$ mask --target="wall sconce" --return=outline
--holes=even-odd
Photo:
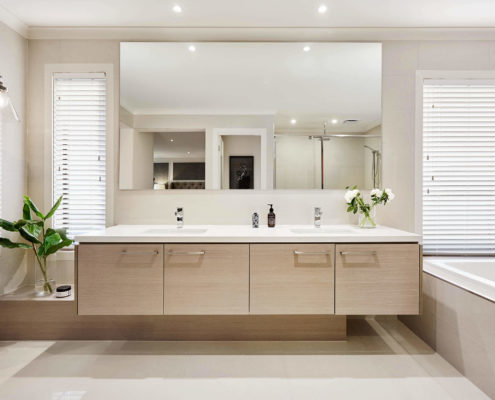
[[[3,80],[1,74],[0,76],[0,112],[3,108],[4,109],[9,107],[11,110],[16,121],[20,121],[18,114],[15,109],[14,105],[12,103],[8,94],[8,90],[6,86],[4,85]]]

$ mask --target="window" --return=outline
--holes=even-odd
[[[426,81],[423,86],[423,238],[425,254],[446,254],[459,255],[463,254],[490,255],[495,254],[495,82],[478,80],[458,81]]]
[[[59,228],[66,228],[70,237],[86,232],[105,228],[106,215],[106,74],[92,73],[90,74],[55,74],[53,81],[53,195],[54,201],[63,195],[64,199],[54,218],[54,227]]]

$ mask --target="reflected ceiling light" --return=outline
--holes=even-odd
[[[7,87],[5,86],[2,80],[2,76],[0,74],[0,111],[5,108],[9,107],[16,121],[20,121],[19,117],[9,96]]]
[[[196,51],[196,47],[194,45],[190,45],[188,48],[188,49],[190,52],[194,52]]]
[[[176,5],[173,6],[172,10],[176,13],[181,13],[182,11],[182,10],[181,6],[180,6],[176,4]]]
[[[332,119],[331,122],[333,124],[337,124],[338,120],[336,119]]]
[[[188,151],[187,154],[190,154],[190,151]]]
[[[170,142],[174,142],[174,139],[170,139]]]
[[[319,6],[318,11],[321,15],[322,14],[326,13],[327,9],[328,9],[326,5],[323,4]]]
[[[304,52],[309,52],[311,49],[311,47],[309,46],[305,46],[303,49]]]
[[[295,119],[291,119],[290,122],[293,126],[294,125],[297,123],[297,120]]]

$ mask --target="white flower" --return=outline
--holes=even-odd
[[[358,189],[353,189],[355,190],[349,190],[346,192],[344,197],[347,203],[350,203],[355,197],[359,195],[359,193],[360,193]]]
[[[392,201],[395,197],[395,195],[390,188],[386,188],[385,191],[385,192],[388,196],[388,201]]]
[[[377,198],[381,198],[383,194],[383,191],[379,189],[375,188],[370,191],[370,195],[372,196],[376,196]]]

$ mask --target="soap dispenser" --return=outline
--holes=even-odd
[[[272,227],[271,228],[275,227],[276,217],[275,212],[274,214],[273,204],[268,204],[270,207],[268,215],[268,227]]]

